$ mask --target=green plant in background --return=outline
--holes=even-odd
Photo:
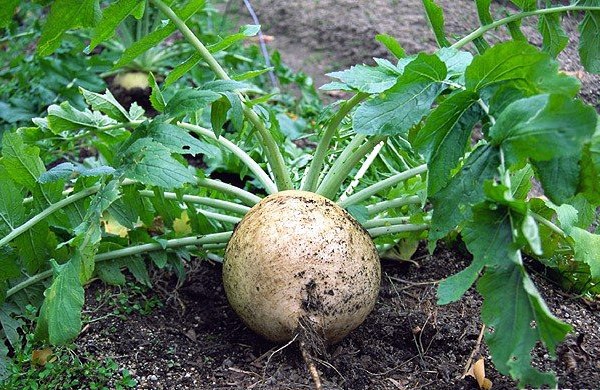
[[[360,65],[329,75],[338,80],[324,87],[356,93],[313,119],[317,122],[316,148],[311,156],[292,147],[286,132],[285,102],[249,83],[267,69],[230,73],[230,67],[221,65],[221,51],[258,30],[256,26],[244,26],[240,32],[205,45],[185,21],[204,7],[204,1],[177,2],[118,0],[100,12],[95,1],[55,0],[36,48],[40,54],[51,54],[69,29],[83,26],[93,28],[91,48],[112,36],[128,15],[139,16],[145,6],[169,19],[144,37],[157,36],[151,45],[142,38],[125,50],[145,52],[178,30],[196,51],[170,72],[161,86],[150,76],[151,103],[160,114],[150,121],[136,105],[126,110],[108,93],[81,90],[89,109],[78,109],[67,102],[50,106],[46,117],[34,120],[35,125],[4,134],[0,167],[0,251],[2,309],[0,319],[5,337],[14,351],[21,351],[22,339],[12,330],[25,325],[16,319],[28,303],[40,308],[36,323],[36,339],[58,345],[79,335],[84,284],[95,274],[107,283],[124,284],[123,267],[139,281],[150,284],[143,254],[158,268],[172,267],[182,272],[181,262],[193,255],[217,260],[236,223],[264,195],[295,187],[323,194],[351,212],[375,240],[382,252],[403,238],[413,242],[426,237],[431,245],[458,230],[474,258],[469,267],[439,284],[439,304],[457,301],[474,282],[483,298],[482,321],[494,331],[485,335],[496,369],[518,380],[520,386],[555,385],[555,376],[532,368],[530,352],[539,340],[553,356],[556,346],[572,328],[550,313],[523,266],[523,252],[532,254],[545,264],[561,269],[583,293],[598,291],[600,238],[592,229],[600,199],[600,129],[596,111],[575,98],[580,86],[577,80],[559,72],[555,57],[565,46],[559,17],[568,12],[582,12],[580,56],[589,72],[600,72],[599,33],[600,1],[579,1],[567,6],[538,8],[535,1],[514,1],[520,11],[495,21],[489,11],[490,0],[475,1],[482,27],[451,43],[444,33],[442,10],[431,0],[422,1],[440,47],[439,51],[406,56],[399,43],[388,36],[377,37],[397,58],[394,62],[377,58],[375,66]],[[45,163],[57,158],[53,151],[76,138],[96,149],[99,155],[82,163],[71,160],[46,171]],[[524,17],[537,17],[544,41],[542,50],[528,44],[518,26]],[[237,187],[207,176],[215,168],[211,163],[236,169],[244,181]],[[195,89],[172,83],[197,68],[209,68],[217,78],[197,77]],[[486,32],[508,25],[512,40],[491,47],[485,39]],[[527,198],[533,176],[540,182],[548,199]],[[204,154],[209,169],[190,166],[181,155]],[[471,132],[481,125],[484,139],[471,146]],[[475,55],[463,49],[473,42]],[[253,135],[255,142],[240,142]]]

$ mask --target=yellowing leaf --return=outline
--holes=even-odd
[[[56,360],[56,356],[53,356],[53,352],[51,348],[44,348],[46,349],[38,350],[33,350],[32,355],[32,363],[35,365],[43,366],[47,364],[48,362],[52,362]]]
[[[122,225],[108,213],[102,220],[104,227],[105,232],[109,234],[115,235],[121,237],[127,237],[128,233],[128,229]]]
[[[180,218],[176,218],[173,223],[173,229],[176,233],[181,234],[189,234],[193,231],[189,222],[190,221],[189,216],[186,210],[183,210]]]
[[[481,358],[473,364],[465,375],[466,376],[471,376],[475,378],[481,390],[490,390],[492,387],[492,383],[489,379],[485,377],[485,365],[484,358]]]

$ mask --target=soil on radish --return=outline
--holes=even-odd
[[[265,341],[247,328],[228,305],[221,283],[221,265],[198,261],[183,285],[177,288],[175,278],[159,274],[154,275],[155,293],[165,304],[148,315],[132,314],[125,319],[110,314],[114,308],[95,299],[107,295],[106,287],[99,283],[92,284],[86,291],[87,310],[92,319],[108,317],[90,324],[75,343],[78,352],[87,352],[98,358],[112,357],[138,381],[138,389],[311,389],[312,384],[304,362],[295,344],[278,351],[283,345]],[[478,389],[476,382],[470,378],[460,379],[466,362],[475,346],[481,329],[479,317],[480,298],[472,288],[460,302],[440,307],[436,305],[435,282],[464,268],[468,263],[468,255],[459,249],[450,249],[442,244],[431,257],[423,247],[413,257],[414,263],[384,262],[381,290],[376,307],[363,324],[338,344],[328,347],[317,363],[326,389]],[[553,362],[541,348],[534,351],[534,361],[539,368],[557,371],[559,378],[559,388],[597,388],[600,378],[600,311],[597,303],[588,302],[562,293],[540,274],[534,274],[533,278],[553,312],[575,327],[575,331],[558,349],[558,359]],[[492,381],[495,389],[514,389],[516,384],[493,369],[484,344],[480,352],[486,359],[486,374]],[[119,294],[119,288],[109,288],[110,293]]]

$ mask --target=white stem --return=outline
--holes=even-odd
[[[352,181],[340,197],[338,201],[343,201],[350,195],[354,192],[354,190],[366,173],[370,167],[385,144],[383,141],[378,144],[375,147],[367,157]]]

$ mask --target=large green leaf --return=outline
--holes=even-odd
[[[477,94],[467,90],[453,95],[444,101],[428,116],[422,129],[418,132],[413,145],[425,155],[428,165],[428,196],[432,196],[446,185],[454,168],[458,165],[459,159],[463,157],[473,127],[479,118],[478,111],[471,109],[478,99]]]
[[[172,189],[180,187],[186,183],[193,183],[196,179],[193,173],[172,157],[169,149],[162,145],[148,138],[143,138],[134,142],[123,154],[122,159],[125,163],[124,165],[126,177],[139,181],[145,184],[159,186],[166,189]]]
[[[358,107],[353,116],[353,126],[356,133],[368,134],[405,135],[411,127],[417,123],[426,115],[435,99],[441,91],[440,81],[444,80],[447,74],[445,65],[437,56],[420,54],[417,58],[408,64],[395,86],[374,98],[363,103]]]
[[[432,0],[422,0],[426,13],[429,22],[432,28],[437,42],[439,47],[446,47],[450,45],[446,37],[444,22],[444,18],[443,9]]]
[[[90,44],[88,50],[91,51],[100,43],[112,37],[114,34],[118,26],[124,21],[126,17],[134,11],[139,4],[141,0],[117,0],[104,9],[102,14],[102,18],[93,31]]]
[[[210,104],[220,98],[221,95],[213,91],[196,89],[185,89],[177,92],[167,103],[165,109],[165,115],[172,117],[176,117],[183,116],[187,114],[192,114],[196,111],[202,108],[206,108]]]
[[[463,222],[470,219],[472,215],[472,206],[484,200],[483,182],[494,178],[497,174],[497,170],[500,163],[499,149],[489,144],[478,147],[470,154],[461,170],[449,181],[447,186],[435,194],[431,199],[434,208],[429,236],[429,240],[433,242],[443,237],[458,225]]]
[[[600,11],[587,11],[579,26],[580,34],[579,52],[581,61],[586,70],[591,73],[600,73]]]
[[[539,19],[538,29],[539,29],[543,37],[542,50],[548,53],[553,57],[556,57],[566,46],[569,40],[567,35],[561,25],[561,16],[557,13],[553,14],[540,15]]]
[[[40,311],[40,317],[37,324],[36,332],[36,336],[43,340],[47,340],[54,345],[64,344],[70,341],[79,335],[82,326],[81,317],[81,312],[84,302],[84,290],[80,283],[77,270],[73,263],[69,262],[63,265],[59,265],[54,262],[54,279],[51,285],[45,292],[45,297],[44,302]]]
[[[471,90],[478,91],[490,85],[504,81],[521,79],[533,84],[537,82],[536,78],[532,76],[543,63],[552,63],[552,59],[548,54],[540,52],[537,48],[521,41],[510,41],[492,47],[483,54],[475,57],[465,73],[466,87]],[[548,77],[548,73],[544,76]]]
[[[121,67],[129,63],[148,50],[157,46],[165,39],[176,31],[176,26],[171,22],[168,23],[160,27],[156,30],[144,36],[129,47],[124,51],[119,61],[115,64],[115,68]],[[204,7],[205,0],[190,0],[182,9],[175,12],[180,19],[186,21],[199,10]]]
[[[555,356],[556,345],[563,340],[566,335],[572,328],[552,315],[519,261],[520,254],[512,249],[511,258],[514,263],[507,267],[496,269],[488,269],[483,277],[479,278],[478,289],[484,299],[481,315],[484,322],[493,332],[487,331],[486,336],[486,343],[490,350],[495,367],[503,374],[509,374],[519,381],[519,386],[525,386],[540,387],[544,385],[556,386],[556,377],[551,373],[541,372],[531,366],[531,351],[538,341],[542,341],[551,355]]]
[[[469,250],[473,255],[473,260],[470,266],[458,273],[440,282],[438,290],[438,304],[445,304],[456,301],[468,290],[475,281],[483,268],[487,266],[496,267],[506,266],[507,261],[512,242],[512,234],[509,211],[503,207],[493,209],[492,203],[484,203],[475,207],[472,220],[468,222],[462,232],[463,239]]]
[[[357,65],[343,71],[328,73],[327,76],[338,79],[339,80],[355,90],[367,93],[380,93],[386,91],[396,84],[397,81],[400,74],[399,72],[394,72],[388,68],[377,66]]]
[[[55,0],[52,5],[50,12],[43,27],[40,39],[37,46],[37,50],[40,55],[45,56],[53,53],[59,46],[63,35],[67,30],[78,27],[93,27],[99,20],[101,13],[98,0]]]
[[[577,227],[573,227],[570,232],[570,236],[574,241],[573,248],[574,246],[575,256],[576,260],[586,263],[590,269],[590,273],[593,278],[600,278],[600,235],[591,233],[583,229]]]
[[[489,132],[493,144],[500,145],[509,161],[515,161],[526,158],[539,161],[544,161],[559,157],[572,156],[578,154],[586,141],[590,139],[596,128],[597,115],[593,107],[587,106],[578,100],[574,100],[564,95],[538,95],[532,97],[518,100],[510,104],[499,116]]]

